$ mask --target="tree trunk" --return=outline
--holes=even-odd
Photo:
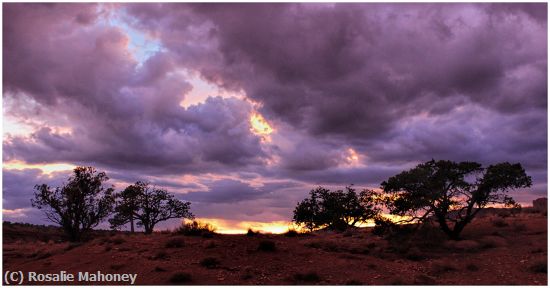
[[[145,234],[152,234],[154,226],[155,225],[144,225]]]
[[[134,220],[133,216],[130,216],[131,231],[131,233],[134,233]]]
[[[446,219],[444,215],[437,213],[436,214],[437,221],[439,224],[441,229],[448,237],[452,239],[457,240],[454,231],[450,229],[446,221]]]

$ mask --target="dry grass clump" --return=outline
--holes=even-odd
[[[212,238],[215,233],[216,227],[208,223],[204,223],[196,221],[184,223],[173,232],[175,234],[181,234],[187,236],[201,236],[205,238]]]
[[[162,250],[158,252],[151,258],[154,260],[163,260],[168,259],[168,254],[164,251]]]
[[[534,273],[542,273],[547,274],[548,270],[547,266],[547,262],[545,260],[541,260],[537,262],[529,267],[529,270]]]
[[[419,261],[427,258],[425,254],[417,247],[412,247],[405,253],[405,257],[410,260],[415,261]]]
[[[512,227],[513,231],[518,232],[522,232],[527,230],[527,225],[524,223],[518,222],[514,222],[513,224],[512,222]]]
[[[213,269],[219,266],[220,265],[220,261],[216,258],[212,257],[206,257],[208,258],[204,258],[200,263],[200,265],[209,269]]]
[[[179,237],[175,237],[168,240],[165,245],[166,248],[179,248],[184,247],[184,245],[185,243],[183,238]]]
[[[496,248],[499,247],[506,246],[506,241],[504,238],[496,236],[486,236],[479,240],[479,241],[481,248],[486,249]]]
[[[474,271],[479,271],[479,267],[476,264],[470,263],[467,266],[466,264],[466,269],[469,271],[476,272]]]
[[[450,263],[442,261],[434,261],[431,266],[431,272],[435,275],[441,275],[441,274],[453,271],[457,271],[458,270],[456,266],[452,263]]]
[[[344,250],[337,242],[328,240],[315,240],[317,241],[312,241],[305,244],[305,246],[312,248],[320,249],[329,252],[340,252]]]
[[[260,232],[252,230],[253,229],[249,228],[246,234],[246,236],[251,237],[253,237],[261,234]]]
[[[258,250],[268,252],[273,252],[277,250],[276,248],[276,244],[274,241],[270,240],[263,240],[261,241],[260,241],[258,246]]]
[[[345,285],[357,286],[361,286],[364,285],[361,281],[353,279],[352,280],[348,280],[346,283],[345,281]]]
[[[294,229],[289,229],[288,231],[284,233],[284,236],[289,237],[295,237],[300,235],[300,233]]]
[[[495,218],[492,222],[493,226],[501,228],[503,227],[507,227],[508,225],[508,224],[504,218],[498,217],[499,218]]]
[[[307,273],[297,273],[293,275],[293,280],[297,283],[316,283],[320,281],[321,279],[321,277],[315,272],[311,272]]]
[[[111,243],[117,245],[118,245],[122,244],[126,242],[126,240],[120,236],[116,236],[111,238],[106,239],[106,240],[107,243]]]
[[[177,272],[171,276],[170,281],[171,283],[178,284],[190,282],[192,280],[192,276],[190,273],[184,272]]]

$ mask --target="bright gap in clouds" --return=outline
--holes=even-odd
[[[76,166],[68,163],[59,163],[37,164],[29,164],[22,161],[16,160],[12,161],[6,162],[3,163],[3,168],[6,169],[22,170],[25,169],[40,169],[43,174],[50,174],[55,172],[68,171],[72,171]]]
[[[193,88],[185,96],[183,100],[179,103],[182,108],[187,108],[193,105],[197,105],[205,102],[208,97],[216,97],[229,98],[233,97],[239,99],[246,99],[245,95],[241,92],[234,92],[223,89],[214,84],[202,79],[198,73],[190,71],[179,71],[183,80],[189,82]]]
[[[251,115],[250,120],[251,127],[254,134],[265,136],[270,135],[274,130],[261,114],[257,113],[255,113]]]
[[[141,65],[149,58],[163,49],[160,41],[152,36],[133,28],[121,19],[123,17],[117,13],[118,11],[100,19],[100,23],[104,25],[117,27],[123,31],[127,35],[129,40],[128,49],[136,61]]]
[[[32,133],[34,130],[32,126],[21,122],[11,117],[6,117],[6,113],[4,113],[3,122],[2,129],[3,127],[3,139],[5,139],[9,136],[26,136]]]

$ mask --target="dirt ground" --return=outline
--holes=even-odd
[[[515,216],[504,217],[496,215],[488,215],[477,219],[465,229],[462,241],[449,241],[436,230],[430,230],[420,237],[395,240],[391,241],[374,235],[370,227],[342,233],[322,232],[292,237],[281,235],[215,235],[211,238],[156,233],[152,235],[116,233],[106,233],[82,244],[73,244],[52,240],[44,241],[11,227],[4,226],[3,261],[4,271],[16,271],[46,273],[97,271],[104,273],[138,273],[136,284],[183,284],[198,285],[202,284],[219,285],[227,284],[264,285],[296,284],[305,285],[526,285],[547,285],[547,216],[535,213],[522,213]],[[126,284],[122,283],[72,283],[50,282],[49,284]]]

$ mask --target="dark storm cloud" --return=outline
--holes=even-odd
[[[245,183],[237,180],[223,179],[214,182],[208,185],[209,189],[208,191],[198,192],[192,192],[186,193],[183,197],[191,201],[213,203],[228,203],[237,202],[245,200],[253,200],[262,196],[262,194],[266,192],[256,188],[252,187]]]
[[[194,65],[208,78],[230,88],[244,88],[248,96],[263,103],[264,111],[318,135],[331,134],[342,134],[357,138],[372,138],[389,131],[398,120],[425,112],[436,115],[448,112],[440,102],[455,103],[452,99],[465,97],[466,101],[473,102],[503,113],[516,113],[546,108],[546,40],[545,25],[529,17],[522,17],[523,6],[454,4],[442,5],[389,5],[367,4],[331,5],[330,4],[206,5],[175,6],[156,6],[151,15],[136,5],[129,9],[145,27],[163,9],[162,21],[158,20],[153,27],[169,49],[179,54],[181,59]],[[196,56],[195,46],[185,45],[186,37],[176,38],[178,34],[187,36],[192,33],[190,27],[196,27],[216,47],[205,50],[208,54]],[[188,18],[179,21],[181,14],[193,15],[195,22],[189,25]],[[529,12],[535,8],[544,9],[545,4],[530,6]],[[515,84],[522,86],[519,90],[508,92]],[[195,61],[188,59],[188,52],[194,52]],[[504,7],[500,13],[492,13],[495,7]],[[432,105],[441,106],[433,110]]]
[[[250,4],[155,6],[144,9],[138,5],[127,8],[139,27],[154,31],[168,48],[179,56],[178,60],[199,70],[208,79],[230,89],[244,89],[248,97],[262,103],[262,111],[268,118],[281,120],[296,129],[307,132],[292,149],[274,149],[281,158],[279,176],[324,183],[345,182],[372,183],[380,182],[398,167],[402,167],[434,158],[478,161],[486,165],[502,161],[521,162],[532,175],[546,170],[547,74],[546,4],[533,4],[285,4],[259,5]],[[334,168],[343,159],[342,152],[348,144],[354,147],[371,165],[369,173],[359,173],[362,169]],[[202,39],[202,53],[178,34]],[[546,177],[535,177],[536,183],[546,183]]]
[[[7,97],[16,97],[19,104],[41,103],[37,109],[48,118],[66,118],[65,125],[73,129],[71,133],[60,134],[45,126],[28,137],[13,137],[4,141],[4,155],[7,160],[20,159],[29,162],[58,162],[87,163],[127,169],[177,174],[186,171],[211,171],[224,166],[242,166],[254,163],[259,164],[266,156],[259,144],[261,140],[249,132],[248,119],[252,107],[247,102],[235,99],[209,98],[206,102],[184,109],[178,105],[192,86],[176,73],[170,55],[159,52],[139,67],[126,48],[129,39],[120,29],[99,25],[83,28],[75,24],[76,15],[81,15],[89,6],[68,5],[79,9],[69,10],[63,5],[55,6],[13,5],[6,5],[4,26],[9,35],[4,44],[5,71],[10,71],[4,81]],[[29,34],[34,35],[32,41],[27,38]],[[49,17],[40,18],[43,13]],[[45,46],[39,43],[53,43]]]
[[[194,202],[194,201],[204,203],[231,203],[254,200],[261,198],[269,198],[271,194],[277,191],[298,186],[300,186],[297,183],[288,181],[282,182],[266,182],[260,187],[254,187],[247,183],[238,180],[226,179],[213,181],[212,183],[205,183],[208,187],[208,191],[194,191],[181,195],[181,197]]]

